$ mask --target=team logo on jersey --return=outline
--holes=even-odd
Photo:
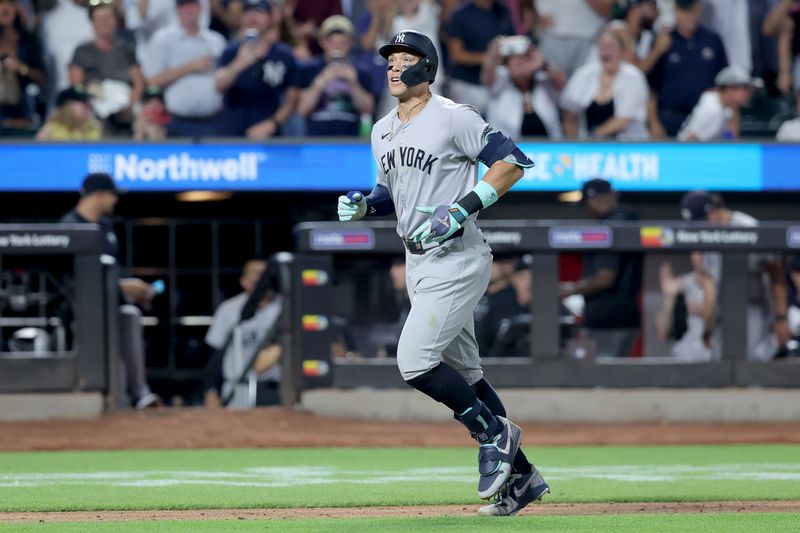
[[[266,83],[273,87],[277,87],[283,82],[286,72],[286,65],[281,62],[270,61],[263,64],[262,80]]]
[[[385,153],[380,159],[382,169],[385,175],[396,168],[399,165],[404,167],[415,168],[431,176],[433,164],[440,158],[428,153],[424,150],[412,147],[399,147],[397,150],[393,149]],[[396,159],[399,151],[399,163]]]

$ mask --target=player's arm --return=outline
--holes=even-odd
[[[478,181],[474,188],[462,198],[450,206],[427,207],[416,207],[419,211],[431,214],[431,218],[417,229],[410,238],[419,242],[443,241],[461,228],[461,224],[471,215],[492,205],[514,185],[524,174],[524,169],[533,167],[534,163],[517,147],[513,140],[506,136],[501,132],[486,125],[482,137],[482,148],[478,155],[477,159],[490,168],[483,179]]]

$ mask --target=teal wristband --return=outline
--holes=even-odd
[[[495,203],[499,198],[496,190],[491,185],[481,179],[473,189],[481,201],[483,208],[486,208]]]

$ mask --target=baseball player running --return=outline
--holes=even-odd
[[[398,99],[398,106],[374,125],[371,138],[372,150],[378,169],[377,184],[367,197],[354,190],[339,198],[338,211],[340,221],[358,220],[366,216],[397,215],[397,232],[406,244],[407,285],[412,306],[398,343],[398,365],[405,382],[433,399],[446,405],[479,443],[479,469],[478,496],[483,499],[497,499],[494,504],[480,508],[480,515],[512,515],[550,491],[548,486],[520,448],[521,428],[505,418],[506,412],[499,396],[483,375],[474,329],[473,310],[489,284],[492,253],[476,223],[477,212],[493,204],[518,181],[533,163],[502,133],[491,128],[472,107],[457,104],[446,98],[432,95],[428,87],[437,74],[438,58],[432,42],[421,33],[404,30],[378,51],[388,62],[387,78],[390,93]],[[490,167],[483,180],[477,180],[479,161]]]

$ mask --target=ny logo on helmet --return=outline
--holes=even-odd
[[[403,33],[401,33],[397,35],[395,39],[395,43],[404,43],[405,34]]]

